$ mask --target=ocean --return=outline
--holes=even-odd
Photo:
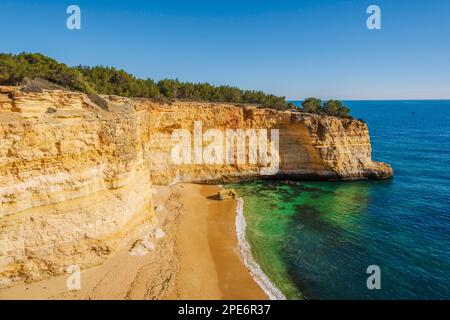
[[[300,182],[291,185],[280,181],[261,181],[245,182],[231,185],[244,200],[243,213],[246,223],[245,237],[250,245],[251,254],[263,272],[278,289],[289,299],[450,299],[450,101],[345,101],[354,117],[363,119],[368,123],[371,139],[373,160],[389,163],[395,170],[394,178],[382,181]],[[376,264],[380,269],[380,289],[367,289],[367,267]]]

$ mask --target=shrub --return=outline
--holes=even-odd
[[[317,114],[321,114],[343,118],[354,119],[350,114],[350,109],[344,105],[341,101],[337,100],[330,100],[323,102],[317,98],[311,97],[306,99],[302,103],[302,110],[305,112]]]
[[[34,79],[24,78],[22,82],[21,83],[22,87],[22,91],[27,92],[41,92],[44,90],[65,90],[65,88],[49,81],[44,79],[36,78]]]
[[[312,113],[316,113],[316,114],[320,112],[321,108],[322,101],[319,99],[312,97],[305,99],[302,103],[302,107],[304,112]]]
[[[104,110],[109,111],[109,109],[108,102],[97,94],[95,93],[89,93],[88,96],[91,101]]]

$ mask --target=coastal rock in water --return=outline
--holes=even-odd
[[[235,190],[231,189],[223,189],[225,190],[220,190],[218,193],[218,199],[221,200],[231,199],[235,199],[237,198],[237,194]]]
[[[199,164],[175,165],[171,158],[171,151],[176,143],[172,137],[173,130],[180,129],[193,130],[195,121],[201,121],[204,131],[211,129],[279,129],[280,164],[278,173],[270,178],[305,179],[356,179],[389,177],[394,173],[389,165],[372,161],[370,141],[367,125],[359,121],[294,112],[236,106],[229,104],[177,101],[169,105],[144,99],[130,99],[113,96],[100,96],[107,102],[108,108],[101,108],[82,93],[57,90],[39,92],[24,92],[16,87],[0,87],[0,279],[9,279],[13,282],[0,280],[0,287],[23,281],[36,281],[65,273],[68,265],[78,264],[83,269],[97,265],[114,252],[143,225],[155,224],[152,184],[166,185],[172,182],[222,183],[259,177],[265,173],[261,164]],[[137,244],[134,253],[139,254],[151,248],[150,242]]]

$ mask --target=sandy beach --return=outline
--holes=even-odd
[[[22,284],[0,290],[0,299],[267,299],[267,296],[252,278],[240,257],[235,229],[235,218],[236,200],[218,201],[214,199],[220,187],[190,184],[179,184],[174,186],[162,187],[155,187],[154,201],[157,223],[143,227],[134,235],[130,235],[120,249],[99,266],[81,272],[81,288],[77,290],[68,290],[66,283],[69,275],[52,278],[39,282]]]
[[[214,199],[214,195],[218,192],[219,188],[215,186],[187,185],[181,185],[180,197],[181,203],[185,204],[177,237],[177,253],[180,263],[180,272],[176,281],[176,289],[169,298],[180,299],[263,299],[267,297],[254,281],[240,258],[235,228],[235,220],[236,200],[219,201]]]

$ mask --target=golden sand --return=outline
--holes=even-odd
[[[239,253],[235,228],[235,218],[236,200],[219,201],[213,198],[220,188],[216,186],[206,186],[191,184],[181,184],[170,187],[158,187],[154,202],[157,209],[158,226],[144,226],[132,242],[126,244],[104,263],[81,273],[81,289],[70,291],[66,287],[67,275],[29,284],[20,284],[13,287],[0,290],[0,299],[267,299],[266,295],[254,281],[242,261]],[[143,256],[130,256],[130,246],[148,232],[154,232],[156,227],[164,231],[164,237],[157,239],[153,238],[154,248]]]
[[[220,189],[216,186],[184,185],[188,186],[181,192],[181,202],[185,204],[184,213],[181,219],[177,236],[177,251],[180,263],[180,272],[177,278],[176,293],[169,298],[184,299],[266,299],[267,297],[260,287],[255,283],[242,261],[238,249],[235,225],[236,200],[217,201],[214,197]]]

